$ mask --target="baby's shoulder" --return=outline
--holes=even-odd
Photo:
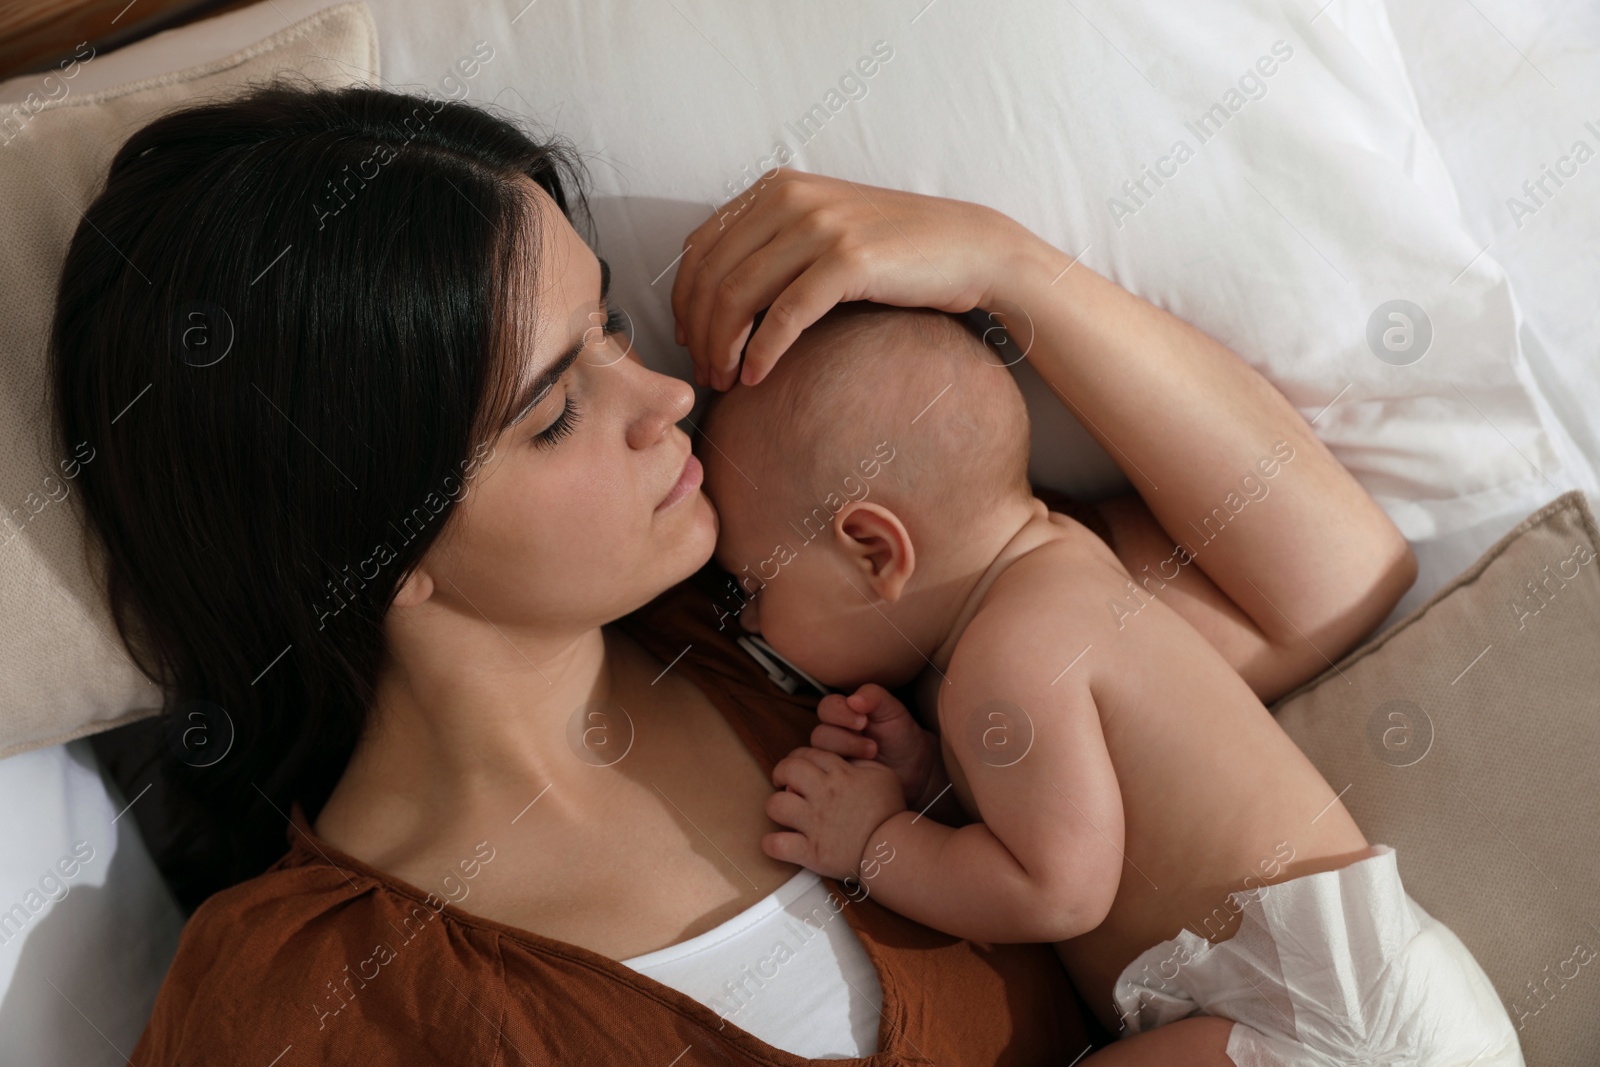
[[[951,660],[951,671],[1014,685],[1049,668],[1042,678],[1045,684],[1080,651],[1105,635],[1107,599],[1120,595],[1128,578],[1126,571],[1100,538],[1078,526],[1080,537],[1070,534],[1040,545],[1008,566],[996,579],[959,638]]]
[[[1041,544],[1010,564],[995,580],[979,610],[991,609],[991,624],[1006,625],[1008,619],[1034,621],[1041,612],[1055,619],[1085,614],[1087,598],[1119,592],[1130,578],[1125,568],[1106,543],[1075,520],[1052,514],[1052,521],[1061,520],[1060,535]]]

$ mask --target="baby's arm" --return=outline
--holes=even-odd
[[[1101,732],[1092,690],[1094,668],[1087,658],[1063,675],[1059,669],[1089,642],[1082,627],[1064,624],[1059,584],[1048,583],[985,605],[966,630],[951,660],[940,704],[940,725],[984,821],[952,830],[908,811],[892,814],[868,837],[864,856],[894,857],[876,866],[868,885],[883,904],[926,925],[972,940],[999,942],[1064,940],[1095,928],[1108,913],[1120,882],[1123,860],[1123,810],[1117,781]]]
[[[984,822],[953,828],[906,809],[904,785],[885,764],[812,748],[797,749],[777,765],[767,813],[790,831],[768,834],[762,844],[769,855],[838,878],[856,875],[890,908],[931,927],[965,938],[994,943],[1064,940],[1096,927],[1111,908],[1121,877],[1123,826],[1121,799],[1092,694],[1094,666],[1085,660],[1063,675],[1055,664],[1065,647],[1083,647],[1090,624],[1064,621],[1059,605],[1085,594],[1050,581],[1012,584],[1029,591],[986,604],[968,626],[950,662],[939,711],[941,725]]]

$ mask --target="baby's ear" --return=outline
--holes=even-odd
[[[850,503],[835,517],[836,545],[844,554],[853,571],[868,584],[870,594],[893,603],[900,598],[915,568],[915,552],[909,533],[897,514],[875,502],[862,500]]]

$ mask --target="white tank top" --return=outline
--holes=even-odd
[[[807,1058],[852,1058],[876,1053],[882,997],[878,976],[853,929],[841,915],[849,899],[830,892],[815,872],[803,869],[773,893],[717,927],[682,942],[619,962],[698,1001],[732,1024],[781,1049]]]

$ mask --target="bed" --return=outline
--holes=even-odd
[[[590,160],[599,237],[640,349],[656,367],[689,377],[688,355],[673,344],[667,290],[684,233],[776,163],[991,204],[1101,272],[1214,334],[1272,378],[1402,528],[1419,556],[1420,577],[1385,626],[1419,606],[1532,510],[1573,488],[1600,503],[1600,166],[1574,147],[1600,148],[1600,11],[1582,2],[1234,1],[1221,10],[1189,15],[1153,3],[1033,5],[1001,14],[945,0],[866,7],[830,3],[754,17],[728,3],[461,4],[448,13],[420,0],[368,0],[379,62],[335,61],[350,79],[488,103],[570,136]],[[58,731],[37,687],[0,714],[33,716],[0,760],[0,810],[27,813],[0,826],[0,1064],[120,1064],[140,1033],[183,922],[127,812],[134,803],[103,769],[87,737],[149,711],[105,702]],[[70,81],[76,99],[213,64],[336,4],[314,0],[183,8],[178,25],[95,54]],[[1022,362],[1015,369],[1035,420],[1034,480],[1083,497],[1126,491],[1129,483]],[[45,23],[32,48],[3,53],[17,74],[0,85],[0,129],[25,126],[55,64],[77,46]],[[17,642],[33,601],[0,579]],[[27,485],[0,476],[0,498],[12,508]],[[71,675],[72,661],[32,659],[48,674]],[[1384,340],[1399,322],[1411,348]],[[9,342],[0,366],[24,358]]]

